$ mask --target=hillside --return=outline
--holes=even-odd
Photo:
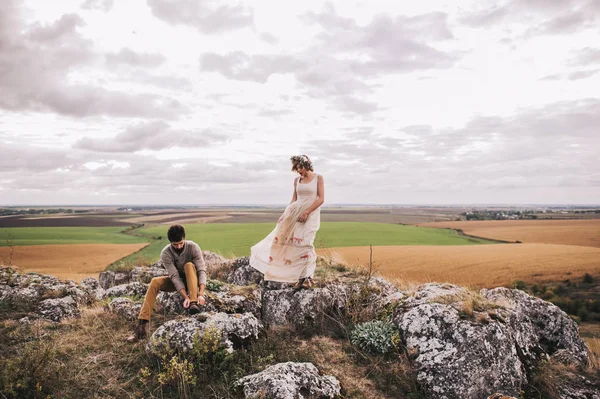
[[[401,290],[384,280],[353,269],[325,262],[318,266],[319,287],[296,293],[282,284],[263,283],[261,275],[248,267],[247,258],[228,260],[212,253],[204,252],[209,267],[208,302],[202,314],[187,317],[176,294],[160,294],[147,341],[131,345],[122,341],[131,329],[150,278],[165,273],[161,266],[137,267],[129,272],[103,272],[98,279],[85,279],[79,284],[33,273],[23,274],[12,268],[0,268],[0,393],[7,398],[147,397],[191,397],[238,398],[246,397],[459,398],[487,398],[496,393],[522,398],[588,398],[599,389],[598,352],[589,351],[574,322],[555,306],[518,290],[503,288],[473,291],[455,285],[432,283]]]

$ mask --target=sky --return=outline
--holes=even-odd
[[[600,0],[418,1],[332,1],[126,0],[2,0],[0,7],[0,205],[285,205],[292,197],[294,175],[289,161],[292,155],[307,154],[325,183],[325,204],[407,204],[434,205],[475,204],[600,204]]]

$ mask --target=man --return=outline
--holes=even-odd
[[[134,342],[146,338],[148,323],[159,291],[171,292],[178,291],[184,299],[183,306],[192,315],[200,312],[200,306],[205,304],[204,294],[206,283],[206,268],[200,247],[192,241],[185,240],[185,228],[180,225],[172,225],[168,231],[169,244],[162,250],[160,258],[169,275],[167,276],[156,277],[152,279],[145,296],[144,302],[138,317],[139,324],[135,327],[134,334],[127,338],[127,342]]]

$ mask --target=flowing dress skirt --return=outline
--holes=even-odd
[[[265,280],[281,282],[294,282],[301,278],[312,277],[316,268],[316,254],[314,246],[314,241],[320,225],[320,207],[311,212],[305,223],[301,223],[296,220],[313,202],[315,198],[300,198],[288,206],[281,216],[274,230],[265,238],[251,248],[250,265],[263,273]]]

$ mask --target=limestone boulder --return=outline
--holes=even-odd
[[[334,376],[326,375],[322,375],[316,367],[311,363],[301,363],[287,362],[273,365],[258,373],[243,377],[236,382],[236,385],[242,388],[245,398],[250,398],[255,399],[262,398],[285,399],[318,398],[334,398],[339,396],[341,389],[339,381]]]
[[[252,284],[259,285],[263,282],[263,274],[257,270],[251,267],[249,263],[249,257],[245,257],[237,258],[231,263],[232,270],[227,277],[227,282],[231,284],[240,285],[248,285]]]
[[[142,302],[135,302],[129,298],[117,297],[112,300],[105,308],[108,311],[116,314],[123,317],[128,320],[131,321],[137,320],[140,311],[142,306]]]
[[[131,283],[123,284],[111,287],[103,292],[103,298],[110,298],[121,297],[125,296],[130,297],[142,298],[145,296],[147,289],[147,285],[137,282],[133,282]]]
[[[107,271],[99,273],[99,285],[105,290],[111,287],[118,285],[126,284],[130,282],[130,272],[126,271],[117,271],[119,272],[111,271]]]
[[[583,351],[581,342],[568,317],[553,305],[532,297],[520,291],[503,289],[475,292],[449,284],[426,284],[417,288],[413,296],[406,298],[396,307],[393,320],[399,329],[409,353],[413,355],[418,380],[427,398],[483,398],[497,392],[516,397],[528,383],[528,377],[539,360],[553,355],[559,347],[568,349],[581,361],[587,358],[587,352]],[[559,334],[554,332],[557,326],[564,328],[566,336],[559,338]],[[539,312],[531,311],[537,305]]]
[[[201,341],[206,330],[216,331],[219,336],[220,345],[229,352],[233,351],[237,346],[256,338],[262,329],[262,324],[255,316],[249,313],[242,314],[208,313],[202,313],[193,317],[171,320],[165,323],[154,332],[148,342],[146,349],[149,353],[159,356],[164,353],[189,353],[193,348],[195,340]]]
[[[45,319],[58,322],[68,318],[73,318],[80,317],[80,312],[76,301],[70,296],[59,298],[47,299],[40,302],[37,311],[38,315]]]

